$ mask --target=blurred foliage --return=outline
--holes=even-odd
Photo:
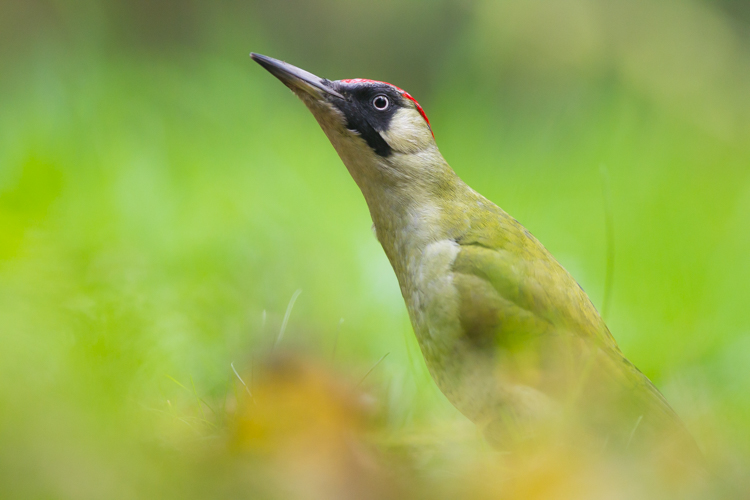
[[[261,2],[6,0],[0,3],[0,383],[0,492],[3,498],[203,498],[208,497],[299,498],[581,498],[666,496],[736,498],[750,489],[750,323],[750,96],[750,8],[742,1],[469,0],[346,2],[338,0]],[[524,223],[578,279],[601,309],[607,263],[602,169],[609,179],[615,239],[614,278],[608,323],[626,355],[656,382],[695,435],[718,478],[708,488],[686,492],[653,479],[628,483],[624,465],[552,450],[509,463],[488,450],[476,431],[435,389],[416,345],[395,278],[370,229],[369,213],[357,189],[305,107],[246,56],[251,50],[284,59],[330,79],[361,77],[390,81],[415,94],[429,114],[442,152],[463,179]],[[295,351],[287,367],[263,374],[286,314],[291,295],[302,288],[275,353]]]

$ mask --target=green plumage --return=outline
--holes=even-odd
[[[440,389],[459,410],[482,428],[489,440],[502,449],[545,432],[602,447],[677,446],[682,450],[697,449],[681,422],[653,384],[623,356],[608,328],[579,284],[521,224],[462,182],[440,154],[429,126],[413,98],[397,98],[404,91],[380,82],[353,80],[330,82],[271,58],[255,55],[255,59],[291,88],[311,110],[365,197],[378,238],[395,271],[426,365]],[[379,107],[370,97],[380,91],[392,96],[385,108]]]
[[[462,334],[467,340],[466,358],[487,359],[493,376],[503,383],[536,389],[556,402],[566,403],[576,409],[576,419],[585,418],[611,441],[625,441],[626,446],[631,439],[667,431],[673,426],[682,432],[682,425],[661,394],[648,379],[623,356],[613,337],[583,289],[528,230],[495,206],[483,204],[487,209],[477,214],[469,224],[469,229],[456,240],[460,247],[451,270],[459,299],[459,315]],[[497,433],[496,421],[507,422],[509,416],[546,419],[547,415],[534,415],[550,409],[536,407],[537,399],[530,399],[527,404],[513,400],[503,401],[501,391],[489,409],[481,408],[479,412],[487,422],[490,433]]]

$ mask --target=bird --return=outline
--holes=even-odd
[[[495,204],[467,185],[446,162],[437,146],[431,124],[423,108],[407,91],[386,82],[358,78],[331,81],[274,58],[251,52],[251,58],[286,85],[305,104],[319,124],[362,193],[370,213],[374,231],[394,271],[424,360],[432,379],[449,401],[480,428],[490,445],[502,450],[565,430],[573,439],[597,447],[625,450],[656,446],[678,455],[698,447],[683,423],[655,385],[624,356],[608,327],[582,287],[529,230]]]

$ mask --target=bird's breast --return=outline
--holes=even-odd
[[[405,273],[407,277],[402,285],[402,290],[414,329],[417,340],[430,373],[440,389],[457,408],[468,415],[473,412],[467,410],[472,404],[463,400],[470,394],[465,390],[466,372],[471,365],[467,358],[465,340],[460,322],[459,297],[453,278],[452,267],[461,247],[454,241],[446,239],[428,244],[422,251],[413,254],[405,266]]]
[[[413,315],[417,337],[421,341],[427,341],[439,344],[447,342],[458,334],[460,328],[457,291],[453,281],[452,267],[461,247],[456,242],[449,240],[441,240],[427,245],[421,252],[415,252],[406,264],[407,281],[404,292],[406,302]]]

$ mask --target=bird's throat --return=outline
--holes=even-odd
[[[454,240],[460,236],[460,232],[468,228],[470,222],[465,217],[465,208],[460,200],[466,200],[469,192],[473,192],[451,170],[442,185],[419,183],[367,186],[362,191],[368,205],[378,241],[380,242],[403,288],[418,265],[426,248],[433,243],[446,240]]]

